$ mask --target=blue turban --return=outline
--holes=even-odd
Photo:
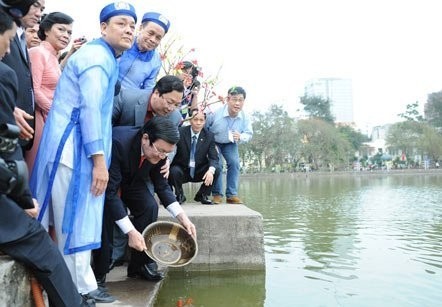
[[[109,4],[102,9],[100,13],[100,23],[105,22],[112,17],[119,15],[126,15],[130,16],[134,18],[135,22],[137,21],[137,18],[134,6],[126,2],[122,1],[118,2],[116,2]]]
[[[161,26],[165,31],[165,33],[167,33],[169,29],[170,25],[170,21],[163,15],[159,13],[153,12],[148,12],[143,15],[142,22],[143,23],[150,21],[155,23]]]

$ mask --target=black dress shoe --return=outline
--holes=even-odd
[[[108,293],[99,288],[95,290],[88,293],[87,296],[92,299],[99,303],[111,303],[115,301],[116,299]]]
[[[124,264],[124,260],[115,260],[113,258],[109,266],[109,271],[116,267],[121,266]]]
[[[157,264],[155,262],[142,265],[138,270],[131,271],[128,267],[128,272],[127,276],[133,278],[140,278],[145,279],[151,281],[159,281],[163,279],[164,277],[163,273],[159,272],[157,268]]]
[[[186,200],[186,198],[184,194],[179,193],[179,194],[176,195],[176,198],[179,203],[180,204],[184,203]]]
[[[212,201],[209,199],[207,195],[203,194],[196,194],[194,200],[198,202],[199,202],[203,203],[201,204],[212,205]]]

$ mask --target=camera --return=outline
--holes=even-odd
[[[13,154],[18,145],[18,139],[20,132],[19,128],[15,125],[9,124],[0,124],[0,193],[5,194],[11,194],[15,196],[21,196],[28,184],[28,172],[26,162],[19,160],[9,160],[3,156]]]
[[[75,43],[80,42],[80,43],[84,43],[88,40],[84,37],[81,37],[74,40]]]

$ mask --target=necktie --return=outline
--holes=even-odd
[[[143,163],[146,159],[146,158],[143,154],[140,158],[139,166],[137,167],[141,168],[143,164]]]
[[[192,137],[191,149],[190,156],[190,166],[191,164],[190,171],[190,176],[193,178],[195,174],[195,154],[197,141],[197,137],[198,136],[194,135]]]
[[[27,55],[26,51],[27,47],[26,43],[25,32],[24,32],[20,35],[19,39],[20,43],[23,53],[25,56],[26,59],[28,57],[25,55]]]

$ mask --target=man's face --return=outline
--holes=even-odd
[[[206,121],[203,112],[197,112],[195,111],[193,116],[191,120],[190,118],[190,124],[194,133],[198,133],[202,130],[204,126]]]
[[[154,165],[163,159],[167,157],[167,154],[171,153],[175,149],[175,145],[167,142],[161,139],[158,139],[154,142],[150,142],[148,134],[143,134],[141,142],[142,152],[144,156],[150,163]]]
[[[137,41],[138,47],[141,52],[150,51],[156,49],[165,35],[165,30],[161,26],[154,22],[147,22],[140,26],[140,30],[137,37]]]
[[[128,49],[132,46],[134,38],[135,25],[135,21],[133,17],[125,15],[119,15],[110,18],[107,22],[101,22],[101,33],[103,38],[115,51],[118,56],[124,51]]]
[[[178,91],[174,91],[160,95],[159,90],[155,90],[152,95],[151,102],[151,106],[155,114],[162,116],[166,115],[172,112],[180,106],[183,95],[183,93]]]
[[[38,23],[33,26],[34,27],[28,28],[26,29],[25,34],[27,44],[27,48],[31,48],[34,47],[39,46],[41,41],[38,36],[37,33],[39,28],[39,24]]]
[[[31,28],[39,22],[41,18],[43,12],[45,8],[45,0],[38,0],[38,1],[31,5],[27,14],[21,18],[22,24],[24,28]]]
[[[10,46],[11,42],[14,38],[16,34],[17,27],[15,23],[13,23],[13,28],[6,31],[2,34],[0,34],[0,60],[7,54],[10,52]]]
[[[244,103],[244,97],[241,93],[240,95],[229,95],[227,98],[228,110],[230,115],[233,116],[237,116],[240,111],[242,110]]]

